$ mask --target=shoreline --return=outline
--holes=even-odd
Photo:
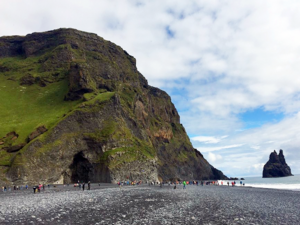
[[[230,183],[229,187],[227,184],[220,185],[222,184],[217,185],[211,184],[213,185],[202,185],[205,186],[228,187],[228,188],[250,188],[272,190],[297,191],[296,192],[300,191],[300,188],[298,189],[278,188],[270,187],[263,187],[248,185],[242,186],[239,184],[237,184],[233,187]],[[62,191],[78,191],[79,187],[73,187],[74,184],[69,184],[69,186],[66,185],[68,184],[49,184],[51,190]],[[108,183],[100,183],[100,187],[98,183],[91,183],[92,189],[93,190],[103,189],[110,188],[119,188],[118,184]],[[10,186],[12,190],[8,191],[8,190],[4,192],[2,191],[2,187],[1,185],[0,195],[1,197],[1,194],[17,192],[28,191],[33,189],[33,186],[28,186],[27,190],[24,185],[22,189],[23,190],[13,190],[12,186]],[[157,187],[161,186],[159,184],[153,185],[143,184],[139,184],[141,185],[124,185],[121,187]],[[174,187],[174,184],[169,185],[165,183],[163,187]],[[177,184],[177,187],[182,188],[184,184]],[[194,186],[198,186],[196,184],[195,185],[191,185],[187,184],[186,187]],[[49,190],[49,189],[46,184],[45,186],[45,190]],[[85,190],[88,191],[87,188],[87,183],[85,186]],[[208,180],[204,182],[210,182],[213,180]],[[199,183],[198,187],[202,187]]]
[[[178,185],[176,190],[172,185],[165,185],[164,187],[143,185],[137,186],[125,186],[120,189],[116,184],[99,186],[93,184],[90,191],[83,191],[70,186],[66,189],[62,186],[48,189],[37,194],[33,194],[32,190],[16,191],[0,195],[0,224],[81,224],[85,223],[96,224],[210,224],[298,224],[300,220],[299,203],[300,192],[285,190],[256,188],[250,187],[234,187],[209,185],[205,186],[189,185],[184,190],[182,185]]]

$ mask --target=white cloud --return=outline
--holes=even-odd
[[[296,171],[300,172],[298,147],[300,143],[299,133],[300,89],[299,63],[300,55],[300,2],[296,0],[285,1],[275,0],[259,1],[261,0],[245,1],[236,0],[228,1],[175,1],[171,0],[133,1],[126,0],[96,1],[88,0],[84,1],[48,1],[30,0],[26,1],[10,0],[2,0],[0,11],[0,35],[24,35],[29,33],[54,29],[61,27],[72,27],[77,29],[95,33],[119,45],[136,58],[139,71],[148,79],[150,84],[166,90],[171,94],[181,115],[181,120],[188,132],[199,138],[192,140],[206,156],[214,150],[224,159],[214,161],[214,166],[233,176],[244,173],[255,174],[254,166],[267,160],[269,152],[275,149],[283,148],[289,161]],[[237,114],[260,107],[267,110],[285,113],[286,119],[276,124],[268,124],[258,129],[244,130],[243,122],[238,118]],[[174,33],[173,37],[167,36],[166,27]],[[220,138],[225,135],[230,135],[225,139]],[[239,169],[229,169],[235,167]]]
[[[226,149],[230,149],[240,147],[244,145],[245,144],[235,144],[233,145],[222,146],[212,147],[197,147],[197,150],[201,152],[209,152],[221,150]]]
[[[219,138],[208,136],[195,136],[197,137],[192,137],[191,140],[199,142],[202,142],[206,144],[217,143],[218,143],[222,140],[221,139],[228,137],[227,136],[223,136]]]
[[[264,164],[262,163],[257,163],[259,164],[254,164],[252,167],[260,172],[261,172],[264,166]]]
[[[260,128],[245,130],[241,132],[231,134],[229,138],[224,139],[221,143],[211,144],[208,148],[206,144],[196,148],[203,153],[204,157],[208,158],[208,161],[212,163],[209,159],[209,153],[213,151],[222,156],[224,160],[212,162],[215,167],[219,168],[226,174],[230,176],[254,176],[261,176],[263,166],[269,159],[270,153],[274,150],[279,151],[279,149],[283,149],[287,164],[291,167],[292,173],[299,174],[300,170],[300,153],[299,149],[300,143],[300,112],[297,115],[283,120],[275,124],[267,124]],[[236,147],[236,143],[244,143],[244,145]],[[234,164],[235,170],[233,167]]]
[[[210,162],[214,162],[222,160],[222,156],[217,154],[214,154],[210,152],[208,154],[208,159]]]

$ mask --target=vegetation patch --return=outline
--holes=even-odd
[[[14,156],[14,154],[10,154],[3,150],[0,150],[0,166],[10,166],[12,157]]]
[[[134,137],[135,138],[133,138],[127,142],[128,146],[124,147],[117,148],[104,152],[102,156],[100,157],[99,162],[106,163],[110,168],[111,169],[115,168],[125,163],[129,163],[137,160],[142,161],[153,159],[156,155],[156,154],[155,150],[151,144]],[[132,144],[131,146],[128,144]]]
[[[1,138],[11,131],[15,131],[20,136],[15,140],[15,144],[24,142],[30,133],[35,130],[38,126],[45,125],[47,129],[50,129],[56,122],[62,118],[62,116],[72,110],[81,101],[64,101],[64,97],[68,91],[68,83],[66,79],[62,81],[50,84],[45,87],[39,87],[38,85],[26,86],[27,87],[21,86],[17,82],[9,80],[0,74],[0,97],[1,101],[0,108],[0,128],[1,126],[0,135]]]
[[[85,94],[85,96],[90,97],[90,101],[89,99],[86,103],[85,101],[84,103],[85,106],[89,106],[97,104],[100,104],[109,100],[114,96],[115,92],[106,92],[104,93],[100,93],[96,95],[92,95],[94,94],[92,93]]]
[[[91,138],[100,143],[105,143],[108,139],[114,132],[116,128],[116,124],[113,119],[112,117],[111,119],[107,120],[105,120],[103,124],[103,128],[95,132],[91,133],[85,133],[85,135]]]
[[[26,162],[24,158],[21,153],[17,153],[12,160],[13,160],[13,164],[11,164],[12,167],[16,166],[15,167],[24,165],[25,161]]]
[[[61,139],[58,139],[53,142],[46,144],[45,144],[41,147],[37,149],[37,150],[34,154],[34,156],[38,156],[37,157],[48,152],[54,148],[52,147],[56,147],[59,146],[63,143]]]

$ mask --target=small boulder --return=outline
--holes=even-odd
[[[14,131],[7,133],[5,137],[6,138],[13,138],[14,136],[18,136],[18,134]]]
[[[47,128],[43,125],[39,127],[34,131],[30,134],[27,140],[27,142],[29,142],[39,136],[47,131]]]
[[[35,83],[39,85],[41,87],[45,87],[46,85],[45,81],[41,78],[40,77],[36,77],[35,79]]]
[[[35,78],[30,74],[28,74],[24,76],[20,79],[20,84],[23,85],[33,85],[35,82]]]
[[[17,136],[13,136],[11,139],[12,141],[17,139],[19,137]]]
[[[9,153],[16,152],[22,149],[26,144],[27,143],[22,143],[20,144],[8,147],[2,148],[5,150]]]

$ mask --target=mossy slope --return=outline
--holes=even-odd
[[[210,166],[200,153],[194,150],[184,129],[180,123],[179,116],[169,96],[159,89],[149,86],[145,78],[137,71],[135,59],[118,46],[95,35],[71,29],[61,29],[42,33],[36,33],[21,37],[0,37],[0,98],[3,104],[0,105],[1,127],[0,135],[4,136],[9,132],[14,131],[19,135],[17,139],[6,141],[2,146],[22,144],[31,132],[41,125],[47,126],[48,131],[27,144],[23,149],[14,153],[7,153],[4,149],[0,150],[0,165],[7,167],[6,176],[9,181],[14,183],[57,182],[72,182],[76,179],[111,182],[128,179],[154,180],[215,178],[215,174]]]

